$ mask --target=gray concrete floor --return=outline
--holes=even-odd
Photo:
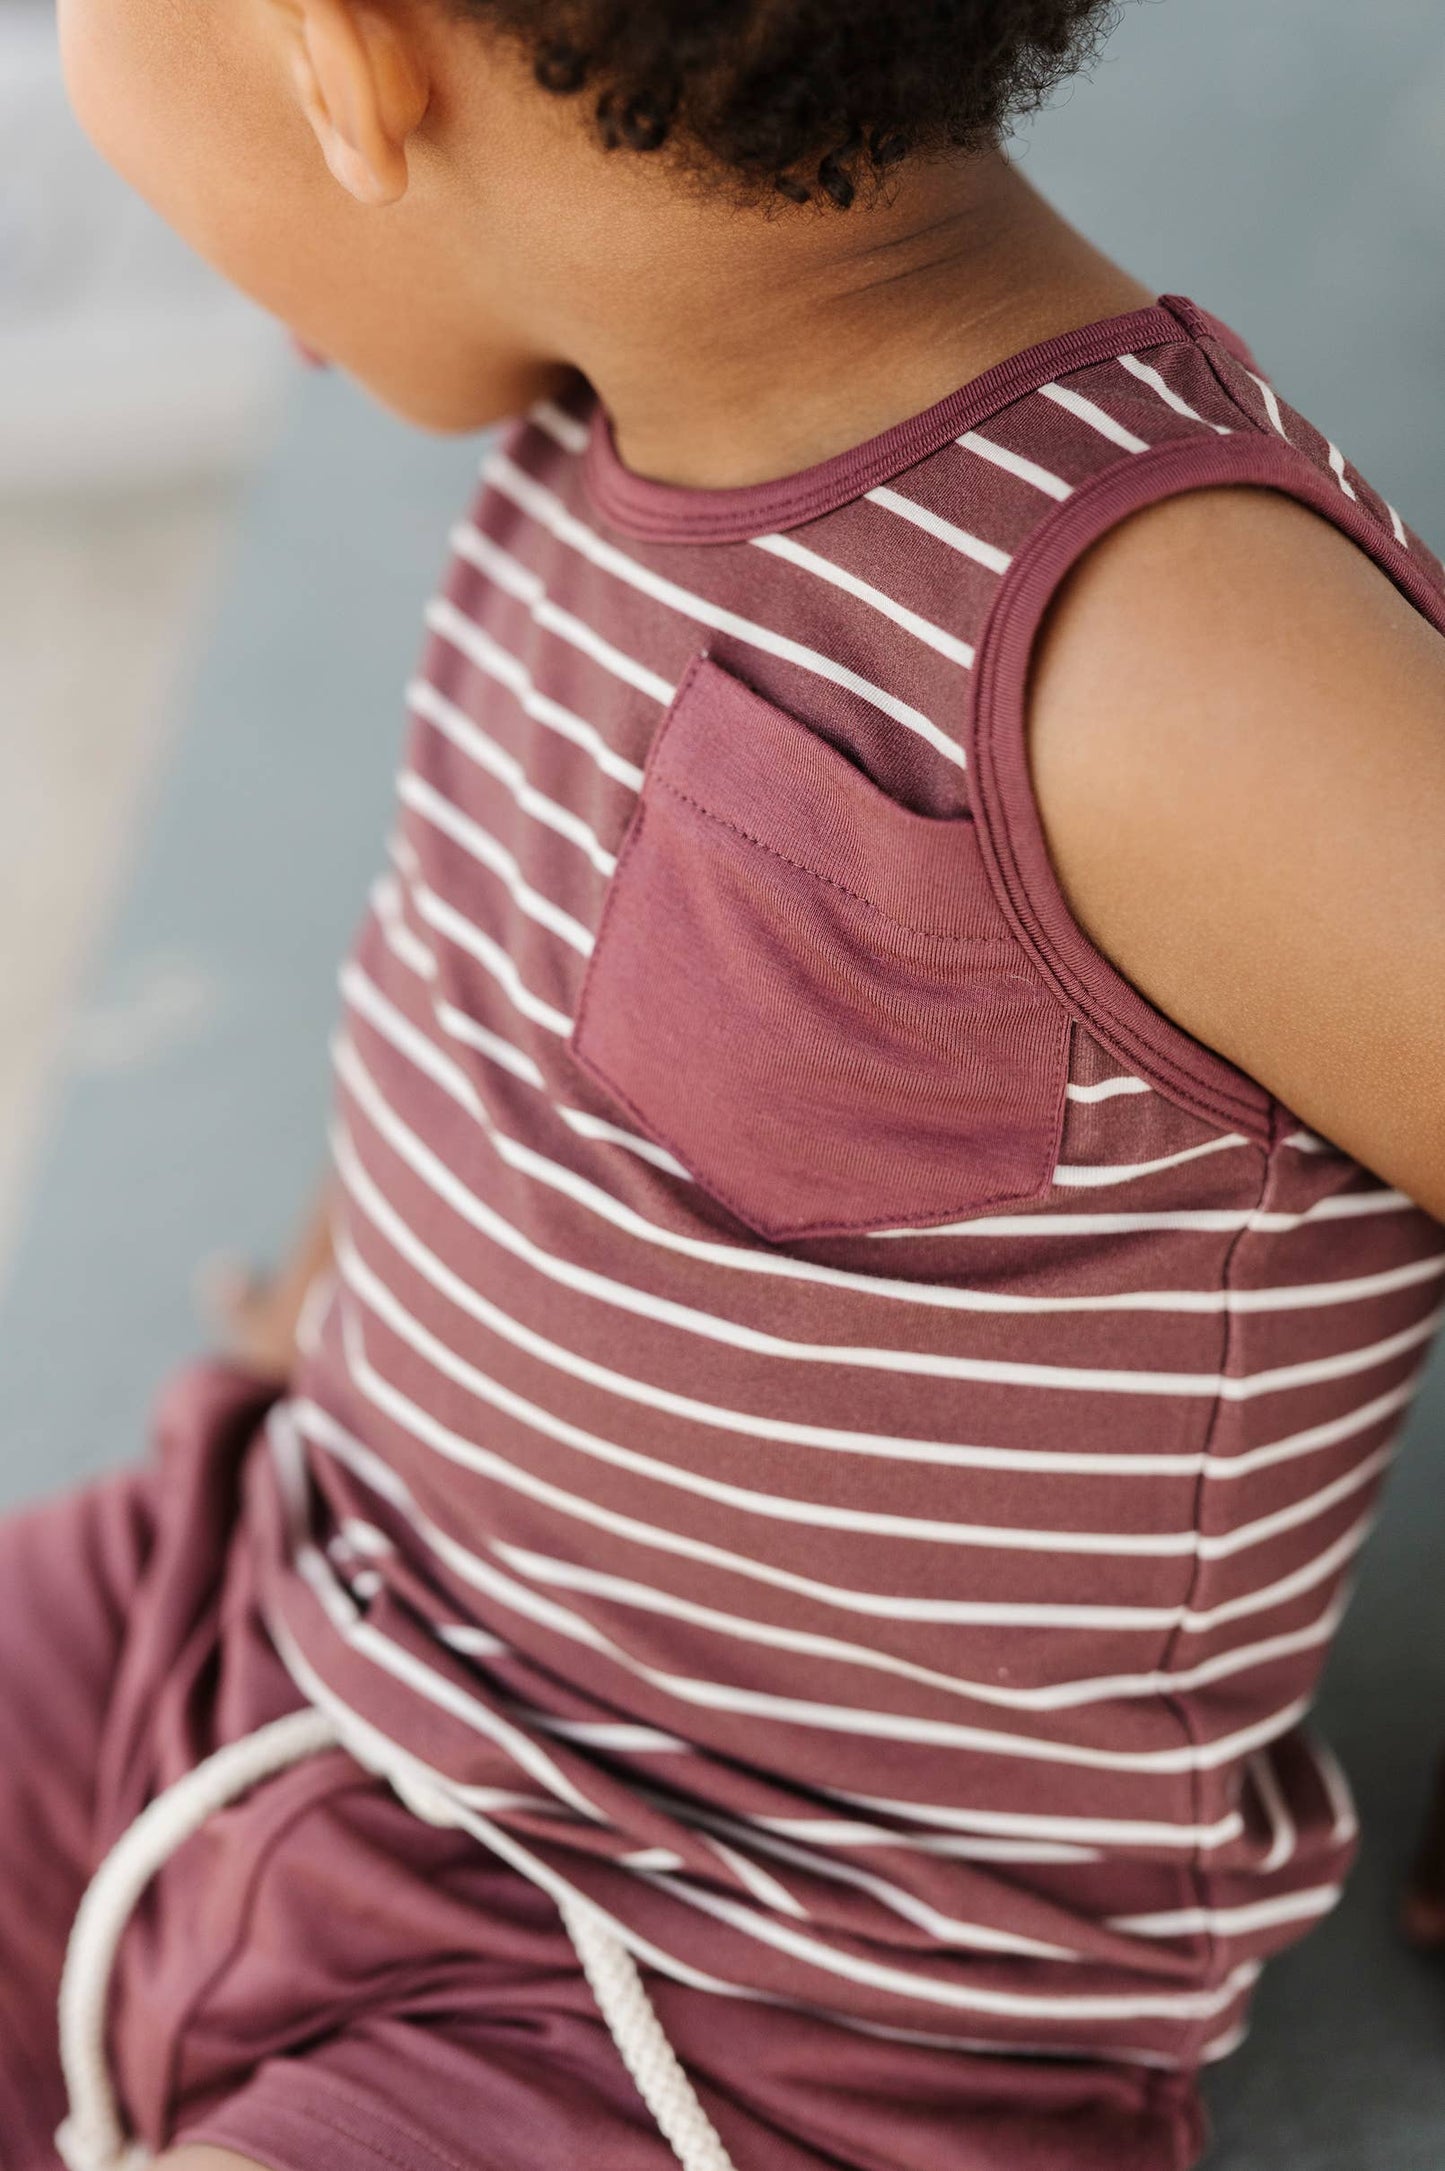
[[[44,1119],[48,1085],[91,946],[124,877],[143,806],[167,742],[183,665],[209,606],[236,492],[232,486],[214,483],[157,496],[38,499],[0,504],[0,653],[6,721],[0,735],[0,1273],[4,1271]]]

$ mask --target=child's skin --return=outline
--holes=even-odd
[[[1085,243],[996,152],[905,165],[882,203],[852,209],[741,204],[660,157],[602,151],[582,106],[539,91],[524,56],[435,0],[60,0],[67,75],[82,121],[111,161],[221,270],[403,414],[431,427],[469,431],[518,411],[580,369],[609,408],[623,458],[646,476],[701,488],[755,483],[827,458],[916,413],[1002,358],[1056,332],[1153,301],[1154,296]],[[1445,1220],[1445,646],[1364,557],[1316,516],[1267,492],[1231,490],[1175,499],[1129,522],[1089,556],[1055,609],[1039,658],[1030,726],[1037,796],[1073,910],[1095,942],[1164,1013],[1263,1083],[1310,1125]],[[1428,1849],[1409,1918],[1418,1935],[1445,1933],[1445,1850]],[[249,1305],[268,1362],[282,1360],[294,1290],[285,1290],[282,1323]],[[236,2171],[233,2155],[181,2148],[167,2171]]]

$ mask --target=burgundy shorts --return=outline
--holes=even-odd
[[[280,2171],[675,2171],[675,2162],[624,2070],[551,1901],[465,1835],[425,1827],[339,1750],[263,1784],[185,1844],[154,1881],[125,1935],[111,1997],[111,2064],[131,2128],[155,2150],[182,2139],[226,2146]],[[237,1508],[240,1473],[263,1409],[253,1384],[217,1366],[184,1374],[163,1405],[155,1461],[0,1526],[0,2171],[59,2171],[51,2135],[64,2113],[55,2003],[65,1943],[78,1900],[98,1860],[149,1799],[222,1742],[242,1736],[300,1702],[257,1622]],[[1031,2061],[1025,2106],[1014,2062],[869,2039],[809,2018],[688,1989],[651,1976],[653,2003],[740,2171],[1180,2171],[1199,2149],[1197,2118],[1188,2082],[1167,2076]]]

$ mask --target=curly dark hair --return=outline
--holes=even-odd
[[[1118,0],[460,0],[463,7],[523,43],[543,87],[560,94],[587,94],[604,144],[644,152],[670,148],[690,168],[727,180],[737,192],[756,198],[777,191],[796,203],[823,198],[844,209],[880,185],[890,169],[912,154],[975,149],[996,136],[1011,118],[1036,108],[1060,81],[1090,59],[1118,13]]]

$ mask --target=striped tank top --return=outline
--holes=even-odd
[[[1115,522],[1174,493],[1227,483],[1281,490],[1342,529],[1442,629],[1443,568],[1335,446],[1285,403],[1218,319],[1170,299],[1039,345],[847,456],[762,488],[689,493],[632,475],[588,393],[539,409],[492,450],[427,623],[389,857],[348,963],[336,1047],[337,1269],[249,1482],[269,1630],[306,1697],[410,1753],[488,1824],[524,1875],[595,1903],[646,1969],[706,1991],[789,2006],[875,2038],[1192,2069],[1236,2042],[1260,1963],[1331,1907],[1356,1837],[1348,1787],[1305,1715],[1440,1315],[1445,1229],[1153,1008],[1083,936],[1052,873],[1025,761],[1025,685],[1035,633],[1062,578]]]

